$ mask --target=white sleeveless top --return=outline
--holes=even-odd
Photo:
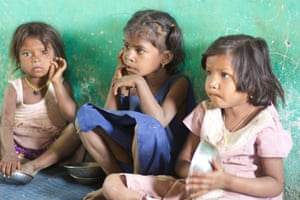
[[[23,147],[37,150],[45,147],[52,143],[53,139],[58,136],[64,127],[66,126],[67,122],[62,116],[58,107],[55,93],[53,85],[50,83],[47,91],[44,98],[38,102],[33,104],[24,104],[23,99],[23,92],[22,79],[20,78],[10,82],[15,89],[17,94],[17,101],[14,124],[13,133],[14,131],[14,139],[19,145]]]

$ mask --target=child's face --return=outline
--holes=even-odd
[[[22,69],[28,76],[37,77],[42,77],[44,76],[48,73],[50,65],[50,61],[52,61],[53,60],[55,56],[54,51],[50,43],[46,49],[42,42],[38,39],[33,37],[29,37],[24,40],[23,44],[20,49],[19,54],[20,61],[20,65]]]
[[[208,96],[211,101],[216,107],[225,108],[231,108],[242,104],[247,103],[248,97],[247,93],[239,92],[236,89],[236,76],[233,67],[231,63],[231,57],[228,55],[214,55],[216,56],[211,56],[207,58],[206,63],[206,70],[207,74],[205,84],[205,89]]]
[[[122,58],[123,63],[128,74],[137,74],[143,76],[150,74],[155,71],[159,68],[162,61],[162,55],[156,47],[155,47],[148,41],[139,37],[128,37],[128,36],[124,38],[124,42]]]

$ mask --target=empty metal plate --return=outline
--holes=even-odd
[[[30,175],[23,172],[17,171],[16,171],[10,176],[3,176],[1,172],[0,173],[0,182],[5,182],[3,183],[18,185],[24,185],[30,183],[33,178],[34,177]]]
[[[218,151],[214,145],[207,141],[203,139],[204,140],[201,140],[196,149],[193,156],[191,163],[190,169],[190,173],[194,171],[201,172],[208,172],[213,171],[212,162],[212,158],[215,157],[218,161],[219,159]]]

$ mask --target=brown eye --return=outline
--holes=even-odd
[[[206,76],[207,76],[211,75],[211,71],[207,70],[206,71]]]
[[[137,49],[136,50],[138,54],[143,54],[145,51],[143,49],[139,48]]]
[[[48,51],[47,50],[43,50],[42,53],[43,55],[47,55],[48,53]]]
[[[124,45],[124,49],[129,49],[129,45],[126,43],[124,43],[123,47]]]
[[[228,73],[222,72],[222,77],[225,78],[229,78],[230,76]]]
[[[21,56],[22,55],[26,57],[32,56],[31,55],[31,53],[29,52],[22,52]]]

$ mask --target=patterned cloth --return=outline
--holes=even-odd
[[[38,150],[33,149],[25,148],[18,144],[14,140],[14,145],[16,153],[17,154],[19,158],[23,159],[24,158],[29,160],[33,160],[35,159],[45,152],[49,147],[55,140],[57,138],[54,138],[53,141],[50,141],[49,145],[41,149],[36,149]]]

